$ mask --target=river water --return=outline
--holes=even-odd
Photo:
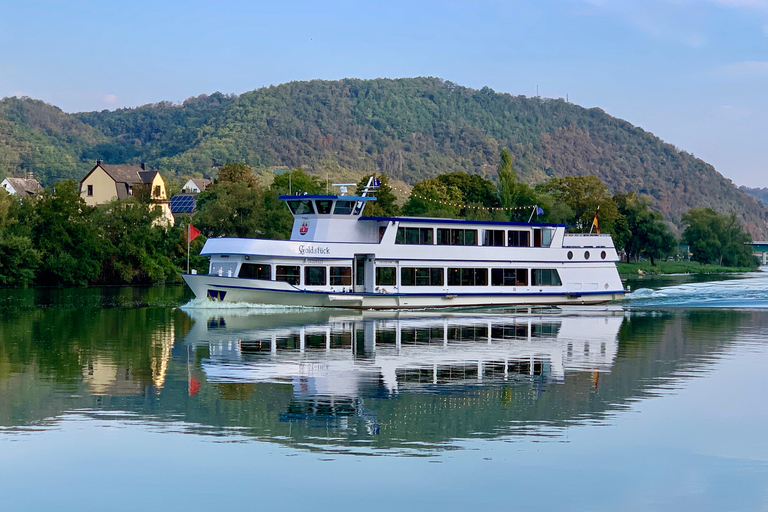
[[[182,287],[39,290],[0,290],[0,503],[3,510],[103,511],[264,509],[270,507],[292,510],[536,509],[579,510],[768,510],[768,274],[757,273],[703,281],[682,277],[630,281],[632,292],[623,303],[593,308],[495,309],[398,313],[229,306],[193,301]]]

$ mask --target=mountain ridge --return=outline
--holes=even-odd
[[[598,108],[585,108],[559,99],[531,98],[496,92],[489,88],[469,89],[438,78],[362,79],[298,81],[249,91],[238,96],[217,93],[191,98],[179,105],[163,102],[130,109],[70,114],[68,137],[62,137],[39,121],[29,122],[45,115],[9,116],[4,111],[42,110],[39,104],[3,108],[6,103],[26,102],[15,98],[0,101],[0,141],[20,132],[30,144],[52,145],[68,163],[57,175],[80,172],[97,158],[113,163],[136,163],[144,161],[166,172],[212,175],[215,165],[230,161],[244,161],[255,167],[301,167],[319,174],[341,169],[382,172],[409,183],[441,173],[463,171],[494,179],[502,146],[511,149],[520,180],[535,184],[555,176],[596,174],[615,192],[634,191],[648,196],[679,233],[682,214],[692,207],[711,207],[723,213],[736,212],[755,237],[768,233],[765,208],[702,160],[621,119],[615,118]],[[27,156],[26,169],[34,170],[40,160]],[[16,127],[10,136],[4,135],[2,122]],[[53,167],[43,158],[41,167],[45,172]],[[66,126],[62,118],[56,126]]]

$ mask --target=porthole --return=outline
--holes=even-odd
[[[571,260],[572,260],[573,256],[573,252],[572,251],[568,251],[567,256],[568,259]]]
[[[589,260],[588,259],[590,258],[590,254],[589,251],[585,251],[584,255],[585,259]]]
[[[606,251],[602,251],[601,254],[601,259],[606,259],[607,253],[606,255]]]

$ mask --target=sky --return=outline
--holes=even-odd
[[[357,78],[435,76],[472,88],[490,87],[497,92],[566,99],[585,107],[599,107],[714,165],[717,170],[738,185],[768,188],[768,0],[540,0],[306,1],[200,1],[175,2],[135,0],[131,2],[0,0],[0,96],[27,96],[49,102],[68,112],[124,108],[162,101],[179,102],[206,92],[238,93],[295,80]]]

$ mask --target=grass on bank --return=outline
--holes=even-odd
[[[755,270],[755,268],[749,267],[730,267],[714,265],[704,265],[697,262],[687,261],[656,261],[656,265],[652,266],[649,260],[629,263],[623,262],[617,263],[618,271],[620,275],[637,275],[641,273],[648,275],[671,274],[711,274],[735,272],[747,272]]]

